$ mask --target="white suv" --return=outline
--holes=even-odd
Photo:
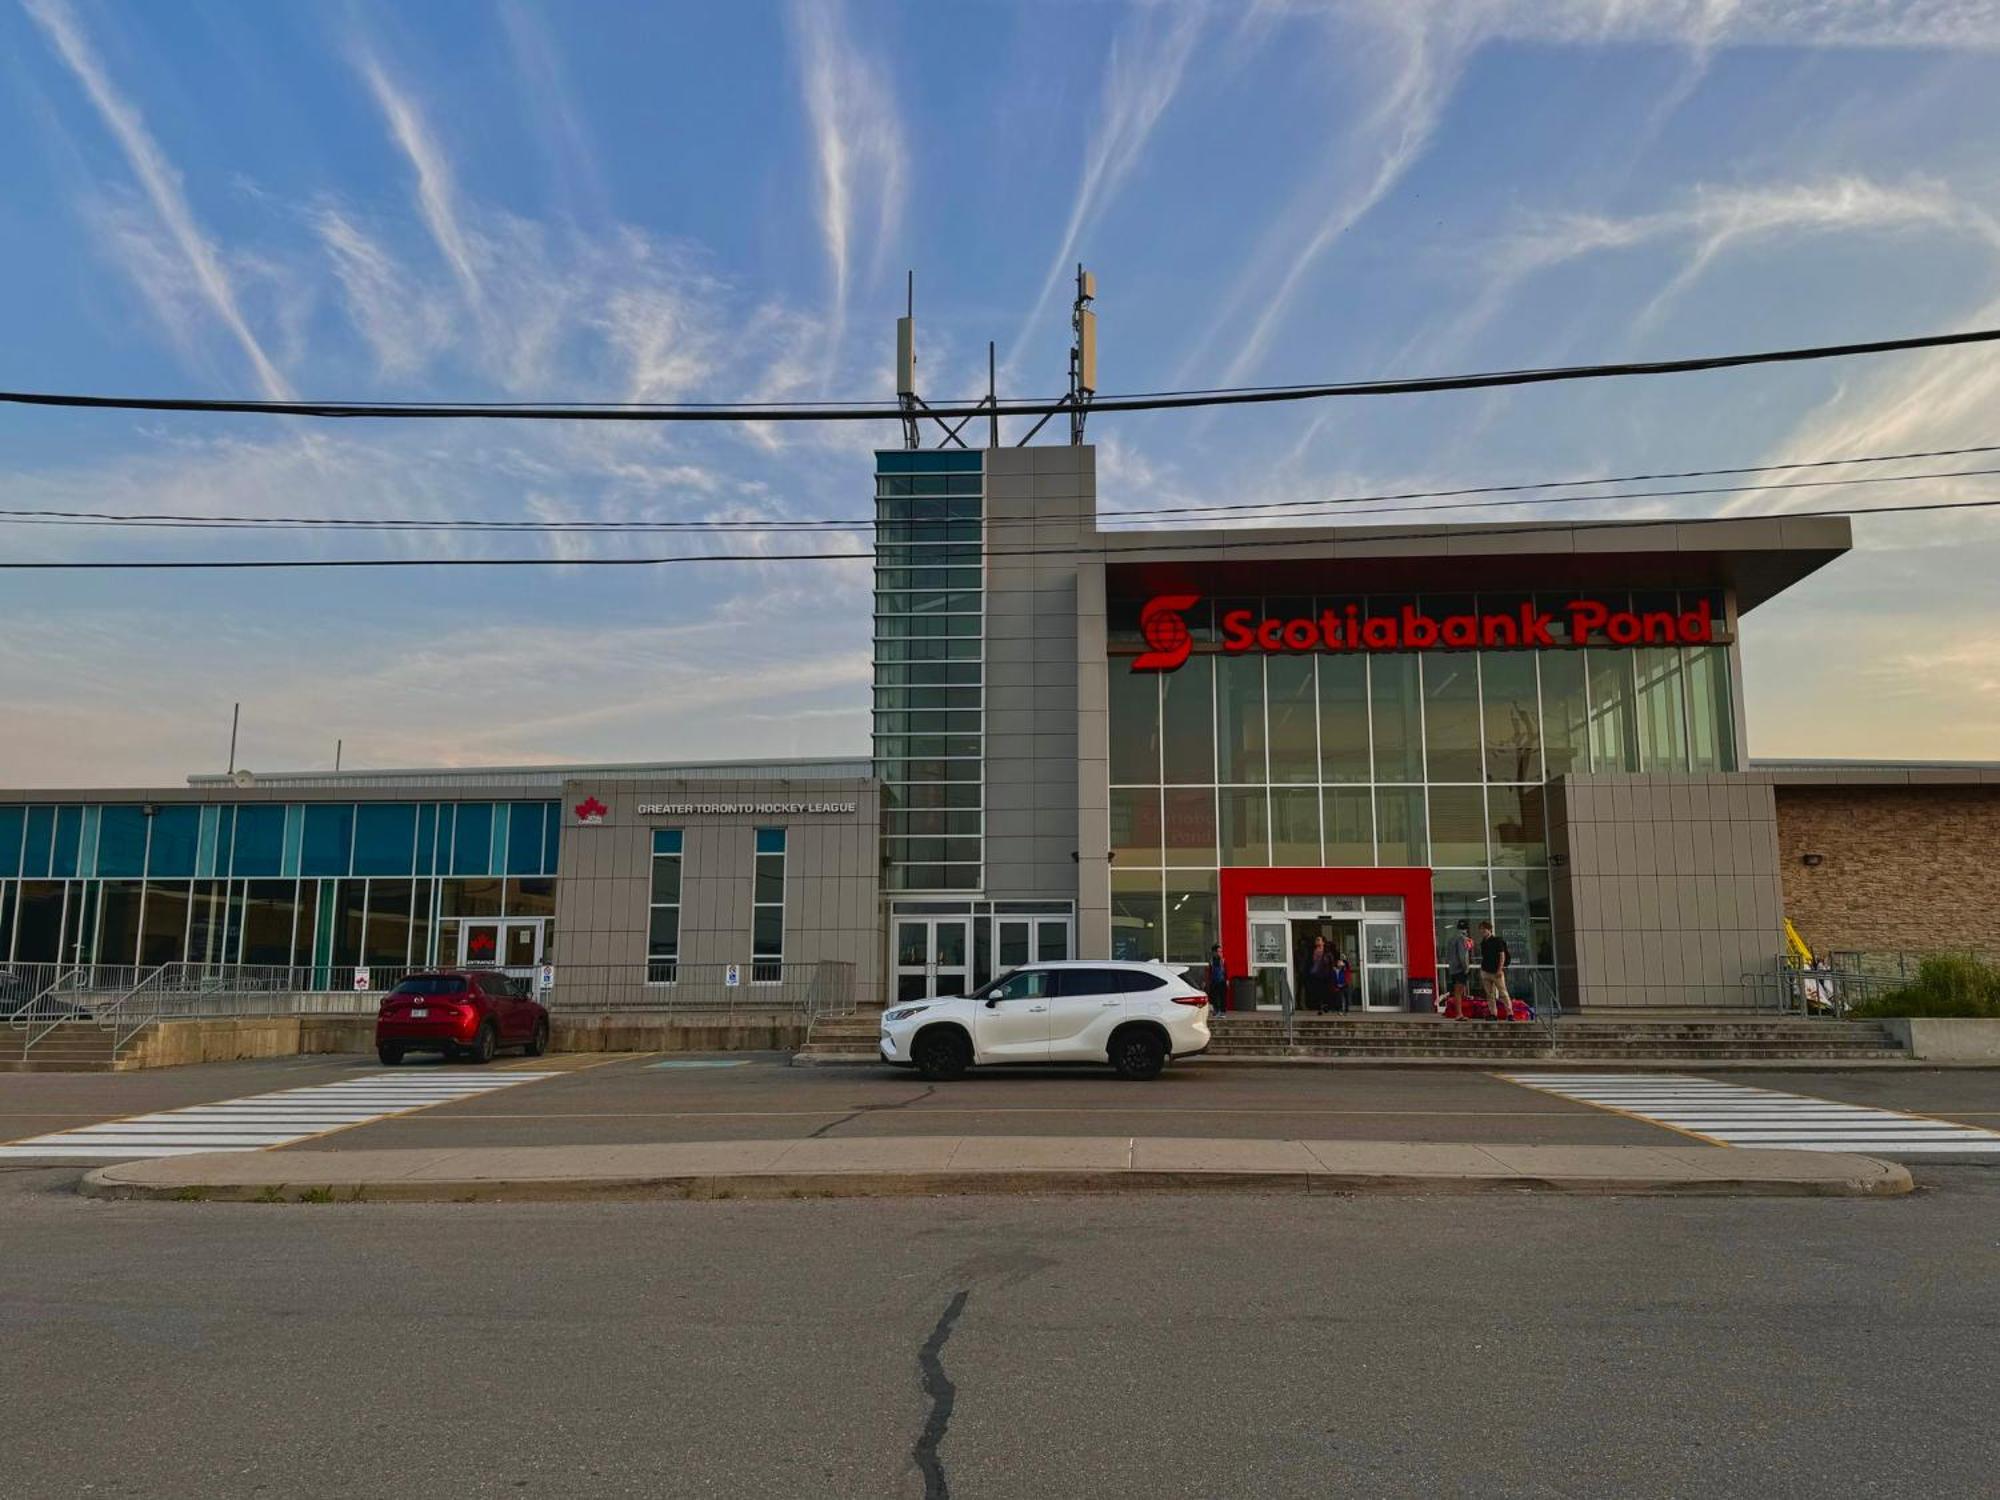
[[[1208,998],[1175,967],[1159,962],[1082,961],[1029,964],[1011,971],[970,995],[933,998],[892,1006],[882,1017],[880,1051],[885,1062],[914,1067],[928,1080],[960,1077],[969,1066],[1005,1063],[1108,1062],[1123,1078],[1155,1078],[1170,1058],[1194,1057],[1209,1047]]]

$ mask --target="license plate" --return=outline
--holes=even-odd
[[[429,1014],[428,1008],[422,1007],[415,1007],[410,1010],[409,1014],[412,1019],[420,1019],[427,1018]]]

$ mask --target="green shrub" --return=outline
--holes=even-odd
[[[1900,988],[1878,995],[1852,1008],[1849,1013],[1856,1017],[2000,1018],[2000,970],[1967,955],[1940,955],[1921,960],[1915,981]]]

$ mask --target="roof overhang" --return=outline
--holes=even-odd
[[[1107,594],[1122,598],[1188,591],[1212,595],[1430,591],[1723,588],[1735,591],[1739,614],[1762,604],[1851,549],[1851,525],[1846,517],[1773,517],[1736,520],[1656,522],[1296,529],[1239,528],[1225,531],[1099,531],[1092,552],[1107,565]]]

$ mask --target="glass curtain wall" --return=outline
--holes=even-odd
[[[886,889],[899,892],[974,891],[982,885],[983,813],[983,468],[979,452],[885,451],[878,453],[875,566],[873,749],[875,774],[882,782],[882,838]]]
[[[466,916],[541,919],[552,929],[561,820],[558,802],[347,803],[0,805],[0,962],[154,966],[179,961],[287,966],[412,965],[459,962],[458,921]],[[553,953],[553,931],[547,931],[542,951]]]
[[[1545,783],[1566,772],[1737,770],[1728,646],[1222,656],[1201,648],[1175,673],[1140,674],[1115,657],[1109,674],[1113,956],[1197,964],[1216,940],[1218,869],[1233,866],[1425,866],[1432,867],[1439,956],[1459,921],[1493,920],[1522,966],[1554,964]],[[1370,614],[1394,615],[1410,603],[1433,615],[1485,608],[1515,613],[1528,595],[1376,597],[1365,602]],[[1216,611],[1244,607],[1272,615],[1305,613],[1308,600],[1219,600]],[[1188,621],[1198,643],[1214,642],[1213,619],[1198,613]],[[1718,596],[1688,594],[1683,607],[1707,597],[1719,628],[1726,615]],[[1567,594],[1534,598],[1560,620]],[[1672,596],[1644,595],[1641,607],[1667,607]]]

